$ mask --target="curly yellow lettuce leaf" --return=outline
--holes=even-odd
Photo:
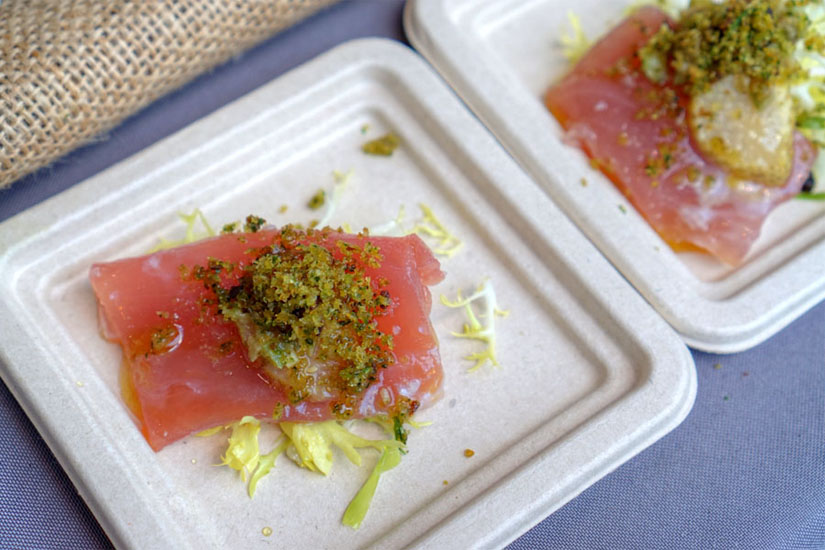
[[[228,447],[222,458],[222,464],[238,471],[243,481],[246,481],[247,474],[251,474],[258,465],[260,457],[258,437],[260,430],[260,422],[252,416],[245,416],[239,421],[230,425],[232,432],[228,440]]]
[[[368,440],[353,434],[335,420],[312,423],[301,423],[281,422],[280,427],[283,432],[290,440],[296,453],[296,462],[301,466],[327,476],[331,470],[333,459],[332,445],[336,445],[355,466],[361,466],[361,457],[355,448],[365,448],[369,447],[381,450],[388,448],[400,448],[403,444],[394,440]]]
[[[282,441],[278,446],[270,452],[260,458],[257,468],[250,479],[248,487],[248,494],[250,498],[254,497],[258,482],[265,476],[268,475],[275,464],[276,458],[285,451],[291,443],[288,438]]]

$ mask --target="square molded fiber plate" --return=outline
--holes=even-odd
[[[560,35],[572,32],[567,13],[577,14],[586,35],[592,39],[604,35],[624,17],[631,2],[620,0],[410,0],[405,11],[405,27],[411,42],[428,58],[536,182],[681,335],[688,344],[699,349],[720,353],[741,351],[762,342],[825,297],[825,203],[795,200],[780,205],[767,219],[761,235],[740,267],[730,268],[701,253],[676,253],[663,241],[605,176],[591,166],[582,151],[563,142],[564,131],[542,103],[543,94],[571,68],[562,52]]]
[[[696,384],[692,358],[681,340],[517,166],[421,59],[405,47],[380,39],[343,45],[116,166],[0,226],[0,340],[3,377],[43,435],[116,545],[125,548],[264,548],[271,544],[291,548],[492,546],[506,543],[678,424],[691,408]],[[353,172],[330,222],[359,228],[387,222],[404,206],[410,222],[420,217],[418,203],[427,205],[464,242],[462,250],[441,260],[448,277],[433,290],[434,297],[472,291],[486,276],[494,283],[500,305],[510,316],[495,319],[500,369],[487,366],[470,374],[466,356],[484,345],[451,336],[464,325],[464,312],[434,302],[431,319],[440,338],[445,375],[444,398],[415,417],[433,424],[412,432],[401,466],[384,476],[360,531],[341,526],[342,513],[375,464],[377,452],[363,449],[364,466],[357,469],[336,451],[334,471],[326,478],[280,457],[251,500],[235,471],[218,466],[226,437],[185,438],[154,454],[144,441],[122,401],[119,388],[120,348],[99,337],[96,302],[87,278],[91,263],[142,254],[161,238],[180,238],[184,231],[176,213],[200,208],[215,227],[256,213],[274,224],[307,223],[319,214],[305,206],[318,189],[331,189],[334,170]],[[360,145],[391,130],[401,137],[401,145],[391,157],[365,156]],[[273,444],[278,429],[268,424],[262,432],[264,452]],[[353,429],[368,434],[376,426],[357,423]]]

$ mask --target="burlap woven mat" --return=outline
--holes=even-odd
[[[231,57],[336,0],[0,0],[0,188],[49,163],[102,132],[109,130],[125,118],[158,98]]]

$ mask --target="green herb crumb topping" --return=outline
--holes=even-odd
[[[293,402],[339,394],[340,400],[333,405],[334,412],[345,418],[351,413],[354,398],[376,380],[378,371],[394,362],[392,351],[392,336],[378,331],[376,316],[383,314],[391,304],[390,294],[378,284],[373,285],[364,269],[380,267],[382,257],[377,247],[365,239],[356,244],[340,240],[331,245],[329,230],[300,229],[294,226],[285,226],[273,245],[253,252],[254,260],[243,268],[211,258],[206,266],[197,266],[192,274],[216,295],[218,312],[226,319],[235,322],[248,349],[250,359],[265,358],[267,363],[266,373],[289,389],[288,397]]]
[[[640,51],[646,75],[652,80],[662,83],[670,76],[676,85],[684,85],[691,95],[703,93],[715,82],[727,76],[745,77],[752,98],[758,104],[772,85],[786,83],[796,76],[800,69],[792,54],[796,43],[804,34],[809,21],[801,7],[807,5],[808,0],[729,0],[723,3],[715,3],[709,0],[693,0],[674,27],[663,25],[654,36]]]

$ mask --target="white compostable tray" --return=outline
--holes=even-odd
[[[693,361],[682,341],[507,155],[422,59],[403,46],[384,40],[364,40],[341,46],[87,181],[0,225],[0,374],[42,434],[116,546],[123,548],[304,548],[487,547],[504,545],[677,425],[689,411],[697,388]],[[393,218],[401,205],[416,219],[417,203],[426,203],[465,243],[462,251],[442,263],[448,277],[432,290],[435,297],[471,290],[485,275],[494,281],[500,305],[511,313],[497,322],[499,367],[468,373],[466,357],[479,344],[450,336],[462,327],[463,312],[434,303],[432,321],[440,338],[445,374],[444,398],[416,416],[434,424],[413,432],[401,466],[384,476],[364,524],[358,532],[340,524],[343,511],[376,461],[375,453],[363,451],[365,467],[355,468],[339,454],[330,478],[301,469],[283,455],[250,501],[236,471],[217,467],[223,438],[186,438],[154,454],[131,420],[119,394],[120,348],[101,339],[88,274],[90,264],[143,253],[162,236],[174,238],[183,232],[176,213],[200,208],[216,227],[255,212],[276,224],[307,221],[319,215],[304,206],[317,189],[331,187],[333,170],[354,171],[332,223],[371,226]],[[360,145],[389,131],[397,132],[403,143],[391,158],[364,156]]]
[[[578,149],[563,143],[563,130],[541,101],[546,90],[570,69],[562,52],[559,35],[571,32],[567,13],[577,14],[589,39],[601,36],[625,16],[630,0],[410,0],[405,10],[405,28],[412,44],[427,57],[542,189],[577,224],[619,270],[692,347],[722,354],[744,350],[765,340],[825,297],[825,204],[793,200],[780,206],[768,218],[760,237],[742,265],[735,269],[725,266],[703,253],[673,253],[607,178],[589,165],[588,160]],[[579,184],[584,177],[589,185]]]

